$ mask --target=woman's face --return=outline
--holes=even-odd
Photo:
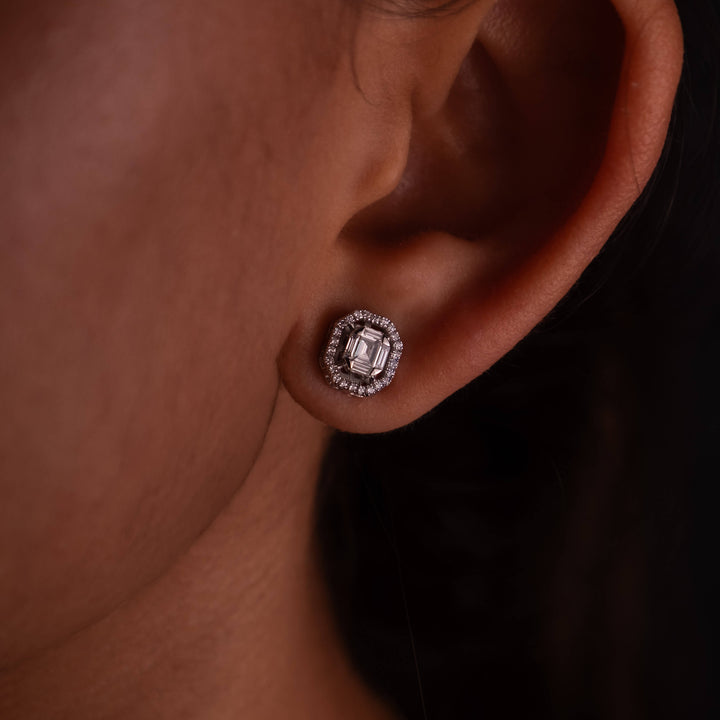
[[[0,112],[0,361],[0,618],[0,664],[7,664],[98,617],[163,570],[198,535],[241,484],[261,444],[278,387],[275,359],[293,321],[292,307],[326,241],[338,234],[339,170],[350,161],[347,134],[358,95],[345,56],[350,46],[345,0],[159,0],[155,2],[48,0],[6,4],[1,13]]]
[[[403,338],[424,352],[402,358],[418,392],[396,391],[397,401],[358,406],[332,397],[316,415],[338,428],[353,413],[361,430],[376,431],[410,422],[491,365],[538,323],[571,287],[639,193],[660,155],[682,59],[681,32],[671,3],[614,0],[497,3],[479,0],[439,24],[383,21],[371,13],[355,13],[362,0],[32,0],[10,0],[0,9],[0,588],[0,669],[88,625],[160,575],[203,532],[242,484],[259,453],[279,388],[278,361],[293,397],[314,400],[323,381],[316,363],[321,318],[354,298],[372,297],[380,309],[404,315]],[[362,236],[375,222],[395,233],[396,244],[337,242]],[[397,252],[406,227],[431,227],[404,253]],[[460,242],[468,229],[484,228],[482,243]]]

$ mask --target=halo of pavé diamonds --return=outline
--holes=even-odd
[[[386,387],[392,382],[403,350],[403,345],[396,327],[389,319],[366,310],[356,310],[335,322],[330,331],[328,339],[320,358],[320,364],[328,384],[337,389],[357,397],[370,397]]]

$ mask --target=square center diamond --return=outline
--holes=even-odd
[[[374,378],[384,370],[387,363],[391,347],[388,337],[380,330],[365,326],[353,329],[348,338],[342,355],[350,372],[364,379]]]

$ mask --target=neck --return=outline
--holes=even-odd
[[[5,718],[66,718],[200,718],[204,720],[237,717],[253,720],[292,718],[374,720],[391,718],[391,714],[354,673],[334,628],[312,542],[314,498],[318,472],[327,437],[325,428],[312,419],[281,389],[264,446],[246,482],[227,507],[168,572],[101,621],[79,632],[63,644],[21,665],[0,680],[0,714]]]

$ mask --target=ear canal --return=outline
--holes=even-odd
[[[547,0],[543,3],[517,0],[499,3],[487,14],[476,41],[465,59],[445,102],[434,115],[415,115],[406,169],[394,191],[352,218],[341,234],[347,241],[361,243],[392,245],[432,231],[480,242],[517,245],[548,233],[564,221],[585,195],[602,159],[623,56],[624,32],[619,17],[608,0]],[[522,33],[522,50],[507,38],[508,26]]]

